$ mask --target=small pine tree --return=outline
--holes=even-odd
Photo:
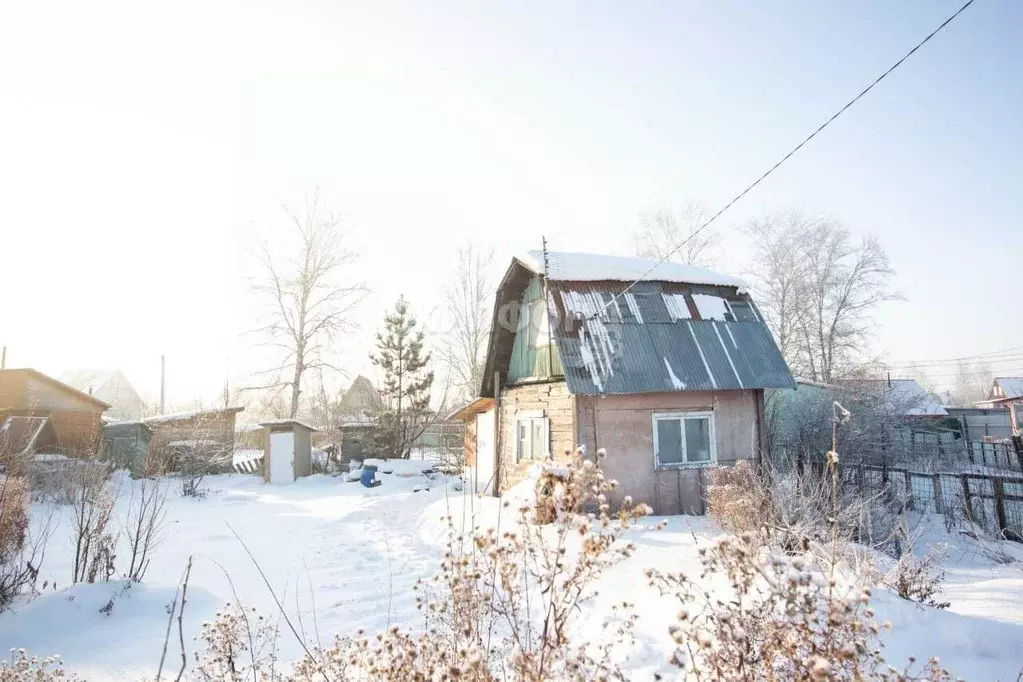
[[[377,417],[373,438],[373,443],[378,454],[383,457],[408,459],[414,442],[421,436],[429,422],[430,393],[434,377],[433,371],[427,369],[431,359],[430,353],[424,351],[424,336],[415,317],[409,312],[406,300],[401,296],[395,306],[394,311],[386,316],[384,330],[377,333],[377,352],[371,355],[371,361],[383,371],[384,376],[381,393],[384,401],[384,409]]]

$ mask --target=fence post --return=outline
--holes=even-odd
[[[970,464],[974,464],[974,445],[973,441],[968,440],[967,442],[966,440],[968,456]]]
[[[908,468],[904,470],[904,477],[906,493],[907,505],[909,509],[914,509],[911,476],[910,470]]]
[[[932,480],[934,495],[936,513],[943,513],[943,506],[941,494],[940,474],[933,474]]]
[[[1003,479],[1000,477],[992,477],[995,502],[996,519],[999,535],[1003,537],[1007,537],[1008,526],[1005,513],[1004,502],[1004,494]]]
[[[973,522],[973,514],[969,482],[969,476],[965,474],[960,476],[964,501],[964,507],[967,521]]]

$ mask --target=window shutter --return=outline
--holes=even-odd
[[[552,457],[550,445],[550,425],[549,418],[545,417],[542,420],[543,426],[544,442],[543,447],[544,457]]]

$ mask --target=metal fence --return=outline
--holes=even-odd
[[[855,464],[839,463],[839,474],[843,487],[853,486],[865,495],[887,490],[905,501],[907,508],[924,513],[939,513],[949,515],[962,515],[966,520],[1007,539],[1023,542],[1023,477],[970,473],[928,472],[861,461]]]

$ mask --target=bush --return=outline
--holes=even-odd
[[[43,659],[34,656],[30,658],[23,649],[12,649],[11,654],[11,660],[0,662],[0,682],[52,682],[58,680],[72,682],[82,679],[71,673],[66,671],[57,657],[51,657]]]
[[[279,630],[254,609],[245,609],[236,603],[230,603],[217,613],[214,621],[203,623],[200,638],[205,644],[203,651],[194,653],[199,679],[209,682],[238,682],[249,679],[256,679],[270,681],[284,679],[276,668]]]
[[[29,527],[29,499],[28,486],[23,478],[0,475],[0,546],[0,611],[8,607],[15,598],[34,585],[38,572],[39,566],[32,563],[34,556],[25,556]]]
[[[934,597],[940,592],[945,576],[941,563],[946,553],[940,548],[933,548],[920,558],[908,550],[898,561],[884,580],[901,598],[941,609],[949,608],[950,602],[938,602]]]
[[[705,577],[720,578],[727,583],[727,595],[717,590],[712,596],[683,574],[666,574],[648,570],[649,582],[665,595],[674,597],[681,605],[675,624],[668,630],[675,647],[669,661],[685,673],[686,679],[758,682],[765,680],[815,681],[820,680],[952,680],[951,676],[933,660],[917,673],[887,667],[881,653],[880,634],[884,627],[875,621],[869,605],[871,594],[867,587],[844,594],[833,575],[824,575],[804,558],[762,553],[763,540],[751,533],[721,538],[712,547],[700,549]]]
[[[67,498],[71,507],[72,517],[71,527],[74,555],[72,583],[86,581],[93,583],[102,576],[107,581],[113,573],[114,549],[116,543],[112,534],[106,531],[112,518],[115,501],[115,495],[108,483],[109,474],[105,467],[83,465],[70,468],[65,482]]]

